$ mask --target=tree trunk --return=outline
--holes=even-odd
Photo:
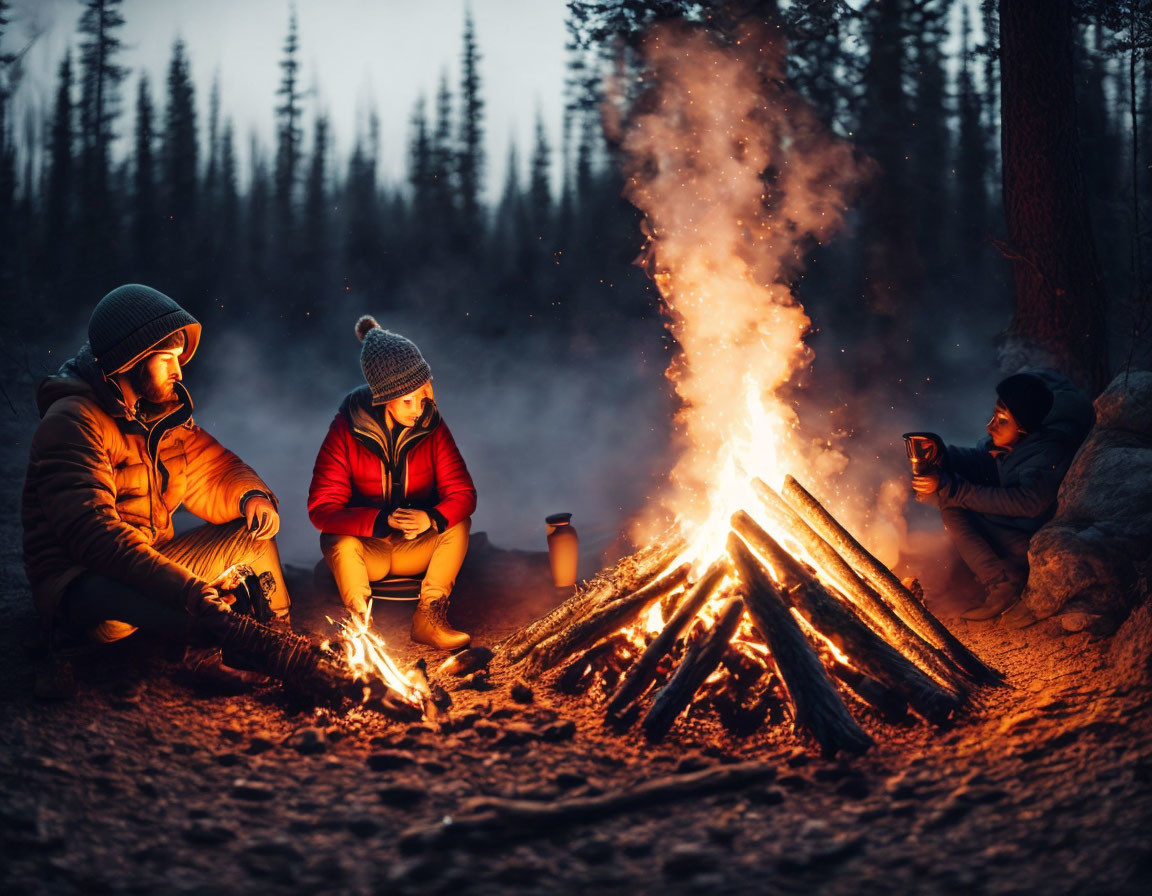
[[[1038,362],[1059,368],[1095,395],[1104,389],[1108,371],[1104,300],[1097,256],[1089,220],[1077,130],[1073,67],[1073,37],[1070,0],[1000,0],[1003,184],[1009,242],[1008,253],[1013,263],[1017,307],[1008,331],[1010,366]]]

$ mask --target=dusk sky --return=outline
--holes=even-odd
[[[223,115],[233,118],[242,163],[252,132],[271,150],[274,138],[273,110],[280,73],[278,66],[292,6],[298,12],[302,87],[316,89],[306,105],[305,143],[308,147],[314,110],[323,109],[330,115],[339,158],[352,146],[358,124],[372,107],[378,111],[382,126],[381,174],[393,183],[402,173],[412,105],[421,93],[433,101],[441,74],[446,71],[454,94],[458,85],[462,27],[469,5],[474,15],[480,51],[490,175],[486,186],[489,197],[500,194],[510,140],[515,139],[523,163],[531,148],[536,110],[541,109],[552,145],[558,148],[563,104],[565,0],[433,0],[421,3],[395,0],[128,0],[122,6],[125,23],[121,33],[125,48],[118,61],[131,71],[123,86],[124,108],[116,129],[121,136],[131,133],[137,77],[148,72],[158,104],[162,106],[164,77],[174,39],[181,36],[188,46],[197,95],[202,140],[213,76],[220,78]],[[65,51],[78,45],[76,29],[83,7],[79,0],[14,0],[5,47],[19,50],[38,32],[25,57],[25,74],[14,119],[22,129],[29,107],[49,117],[58,65]],[[559,155],[554,156],[554,175],[558,180]]]

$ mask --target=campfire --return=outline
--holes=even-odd
[[[868,488],[844,479],[851,460],[832,438],[804,437],[794,378],[810,366],[809,319],[794,293],[807,257],[841,225],[853,189],[867,174],[850,144],[830,132],[788,85],[778,33],[748,29],[726,40],[689,25],[653,28],[639,52],[640,78],[619,81],[604,111],[624,158],[627,196],[643,213],[647,243],[640,261],[659,288],[667,326],[678,349],[667,373],[682,404],[676,421],[680,452],[660,512],[674,522],[670,535],[636,540],[649,546],[590,581],[567,602],[501,645],[504,660],[531,675],[555,669],[560,690],[602,690],[607,721],[624,729],[638,720],[649,739],[662,738],[685,709],[710,705],[729,728],[745,734],[786,713],[827,752],[862,752],[872,742],[848,707],[868,706],[890,721],[911,713],[933,724],[944,724],[965,704],[971,685],[993,683],[999,677],[958,641],[913,594],[787,471],[803,470],[837,495]],[[873,507],[854,519],[874,525],[882,515]]]
[[[597,686],[607,697],[604,715],[611,724],[626,729],[643,713],[642,729],[649,739],[662,739],[680,713],[695,703],[713,706],[729,729],[747,734],[781,710],[786,696],[796,727],[810,734],[825,753],[864,751],[872,742],[848,710],[848,704],[868,706],[888,721],[902,720],[909,711],[932,724],[944,724],[965,704],[971,684],[994,684],[1000,678],[953,635],[796,480],[788,476],[782,494],[753,478],[748,493],[757,506],[757,517],[741,509],[730,518],[724,550],[702,569],[698,547],[677,534],[626,559],[588,583],[557,609],[504,642],[500,651],[506,661],[535,675],[557,668],[556,687],[571,694]]]

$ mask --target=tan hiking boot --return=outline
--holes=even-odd
[[[470,636],[451,627],[447,619],[448,597],[422,597],[413,615],[411,635],[413,641],[447,650],[456,650],[470,644]]]

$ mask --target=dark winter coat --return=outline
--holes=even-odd
[[[938,496],[940,507],[954,506],[987,515],[999,523],[1032,533],[1040,529],[1055,513],[1059,487],[1078,449],[1094,420],[1091,403],[1070,380],[1053,370],[1028,368],[1027,372],[1041,377],[1053,392],[1054,402],[1042,428],[1026,435],[1008,453],[995,448],[987,436],[974,448],[947,446],[947,458]]]
[[[469,472],[449,430],[430,402],[422,418],[412,427],[395,430],[384,424],[384,410],[371,405],[371,389],[366,384],[348,394],[332,422],[316,459],[308,500],[309,517],[317,529],[326,534],[382,537],[396,533],[387,525],[387,517],[400,506],[427,511],[437,531],[443,531],[471,516],[476,506],[476,491]]]
[[[37,403],[42,418],[32,439],[23,497],[24,555],[35,603],[45,623],[50,623],[66,586],[84,570],[96,571],[181,608],[208,584],[156,550],[174,537],[172,514],[181,505],[208,523],[222,524],[242,517],[241,500],[251,491],[272,493],[255,472],[192,421],[192,402],[181,383],[175,384],[179,399],[143,420],[132,417],[116,384],[103,376],[86,345],[79,355],[38,386]]]

